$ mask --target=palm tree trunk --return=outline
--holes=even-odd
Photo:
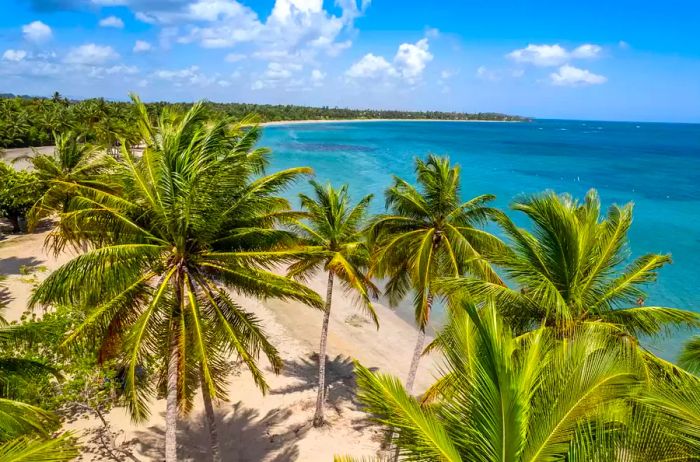
[[[206,382],[202,373],[200,375],[203,400],[209,433],[209,437],[212,457],[212,462],[221,462],[220,450],[217,424],[214,412],[212,401],[208,384]]]
[[[406,382],[406,391],[410,394],[412,391],[417,373],[419,363],[423,350],[425,338],[425,329],[419,327],[419,331],[418,336],[414,350],[411,364]],[[427,309],[430,310],[432,306],[433,297],[431,293],[429,293],[427,299]]]
[[[414,384],[421,355],[422,354],[425,337],[425,332],[423,329],[419,329],[418,337],[415,346],[413,354],[412,360],[406,382],[406,391],[410,394],[412,391]]]
[[[177,335],[172,331],[170,345],[170,354],[168,366],[166,405],[166,420],[165,443],[165,462],[177,462],[177,425],[178,411],[177,407],[179,352]]]
[[[319,352],[319,385],[316,405],[316,409],[313,421],[314,427],[318,427],[324,424],[325,380],[326,354],[328,329],[331,307],[333,284],[334,277],[332,271],[329,271],[325,310],[324,315],[321,334]]]

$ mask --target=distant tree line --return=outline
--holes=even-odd
[[[43,98],[0,94],[0,147],[9,148],[49,145],[53,143],[53,134],[70,130],[83,135],[86,141],[107,145],[114,145],[121,139],[139,142],[135,124],[138,116],[131,103],[110,101],[100,98],[77,101],[68,99],[57,93],[50,98]],[[527,118],[491,112],[478,113],[352,109],[332,107],[313,107],[290,105],[267,105],[236,103],[219,103],[207,102],[204,109],[213,120],[225,117],[241,120],[251,114],[256,114],[259,122],[296,120],[377,119],[486,120],[503,121],[527,121]],[[167,106],[183,112],[193,106],[189,103],[154,102],[147,105],[148,111],[155,115]]]

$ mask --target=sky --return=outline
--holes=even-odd
[[[0,0],[0,92],[47,96],[57,91],[71,98],[101,97],[122,100],[135,91],[145,100],[242,102],[385,109],[497,112],[544,118],[686,122],[700,122],[700,2],[693,0],[588,0],[584,2],[545,0],[334,0]]]

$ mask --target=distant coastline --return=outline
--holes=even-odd
[[[263,122],[258,125],[263,126],[282,126],[287,125],[310,124],[336,123],[379,122],[442,122],[475,123],[521,123],[530,121],[528,120],[498,120],[476,119],[413,119],[391,118],[377,118],[375,119],[319,119],[299,120],[273,121]]]

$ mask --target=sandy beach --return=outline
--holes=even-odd
[[[255,461],[281,462],[290,461],[331,461],[334,454],[375,455],[380,448],[382,434],[369,421],[354,399],[353,360],[405,379],[416,336],[416,329],[380,301],[376,306],[381,324],[379,331],[363,317],[338,285],[334,292],[329,339],[329,368],[328,425],[319,429],[311,427],[316,393],[317,359],[313,356],[318,347],[322,313],[298,303],[270,300],[263,303],[240,296],[236,297],[243,306],[261,319],[274,345],[279,349],[284,362],[282,374],[276,376],[265,366],[271,392],[262,397],[245,369],[233,374],[228,385],[229,402],[219,403],[217,410],[224,461],[234,462]],[[119,448],[129,453],[117,452],[99,436],[101,425],[96,418],[88,417],[69,423],[64,428],[78,432],[85,449],[81,461],[123,460],[156,461],[163,459],[165,400],[152,402],[150,420],[138,425],[133,424],[123,408],[114,409],[106,417]],[[4,296],[10,299],[5,315],[9,321],[20,319],[33,286],[72,257],[67,253],[55,257],[47,254],[43,246],[46,232],[27,235],[10,236],[0,242],[0,274],[7,275]],[[208,440],[201,401],[199,398],[192,413],[179,424],[179,453],[182,460],[207,460]],[[437,358],[429,356],[422,361],[416,388],[421,391],[431,383]],[[325,293],[325,274],[310,281],[310,286],[320,293]]]

